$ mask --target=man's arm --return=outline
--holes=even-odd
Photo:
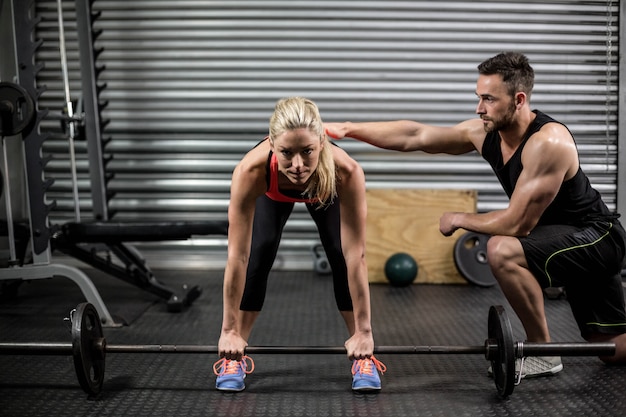
[[[337,123],[324,123],[327,135],[335,139],[350,137],[373,145],[381,148],[405,152],[414,151],[423,151],[429,153],[463,154],[475,150],[480,151],[485,134],[481,119],[472,119],[451,127],[440,127],[407,120],[355,123],[351,122]]]
[[[440,231],[445,235],[450,235],[459,228],[492,235],[525,236],[534,228],[549,204],[553,201],[564,181],[572,177],[578,169],[578,154],[572,137],[564,126],[556,124],[549,124],[544,127],[529,140],[524,149],[522,155],[523,170],[519,177],[507,208],[486,213],[479,214],[471,213],[444,213],[440,220]]]

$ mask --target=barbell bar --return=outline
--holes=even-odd
[[[106,353],[218,354],[218,347],[213,345],[133,344],[118,345],[108,344],[103,334],[100,318],[94,306],[89,303],[80,303],[70,316],[72,331],[72,343],[54,343],[8,342],[0,343],[0,354],[29,355],[72,355],[78,380],[82,389],[88,394],[94,396],[101,392],[104,380]],[[491,363],[496,387],[499,396],[505,398],[511,395],[516,384],[515,365],[516,359],[528,356],[611,356],[615,354],[615,343],[537,343],[514,341],[511,325],[503,306],[490,306],[488,318],[488,336],[483,345],[467,346],[375,346],[374,354],[482,354]],[[246,354],[346,354],[345,348],[334,346],[250,346],[246,348]]]
[[[516,353],[515,357],[534,356],[601,356],[611,352],[614,344],[610,343],[543,343],[521,342],[517,341],[514,347],[516,352],[523,352],[523,354]],[[103,340],[94,341],[97,350],[103,350],[107,353],[148,353],[171,354],[217,354],[219,348],[215,345],[198,345],[126,344],[122,345],[110,344],[102,346]],[[407,345],[405,346],[377,346],[373,349],[375,354],[446,354],[454,355],[461,354],[484,354],[487,359],[489,350],[498,348],[490,345],[462,346],[417,346]],[[71,354],[73,344],[67,343],[0,342],[0,353],[7,355],[54,355],[65,356]],[[336,346],[248,346],[245,352],[251,354],[342,354],[346,353],[345,347]]]
[[[129,344],[119,345],[104,343],[104,339],[94,340],[95,351],[103,351],[107,354],[112,353],[148,353],[171,354],[217,354],[219,348],[215,345],[183,345],[139,344],[133,345]],[[374,354],[485,354],[486,346],[378,346],[374,348]],[[14,343],[0,343],[0,353],[10,355],[71,355],[73,347],[71,343]],[[246,348],[246,354],[346,354],[346,348],[337,346],[250,346]]]

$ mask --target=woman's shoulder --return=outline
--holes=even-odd
[[[333,157],[335,164],[336,170],[340,179],[355,178],[360,178],[363,174],[363,170],[359,163],[351,156],[344,150],[338,147],[334,146],[332,147],[333,153]]]
[[[262,142],[247,152],[241,160],[237,164],[233,173],[233,180],[242,180],[250,185],[258,180],[265,181],[267,161],[270,154],[270,149],[269,144],[265,142]]]
[[[256,146],[248,151],[240,161],[238,165],[242,166],[251,167],[255,167],[259,165],[264,166],[270,154],[270,149],[269,142],[265,140],[256,145]]]
[[[358,165],[357,161],[344,150],[338,146],[330,142],[333,155],[333,159],[335,164],[338,168],[354,169],[353,168]]]

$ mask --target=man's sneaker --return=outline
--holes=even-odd
[[[560,357],[524,357],[520,364],[521,370],[521,378],[528,378],[553,375],[561,371],[563,367]]]
[[[386,367],[383,363],[379,361],[373,356],[371,358],[354,360],[352,367],[353,380],[352,385],[352,390],[357,391],[376,391],[381,389],[381,381],[377,371],[379,371],[384,374]]]
[[[252,373],[254,369],[254,362],[249,356],[243,356],[242,361],[230,360],[223,358],[219,360],[214,364],[213,369],[216,376],[216,389],[224,391],[241,391],[245,389],[244,379],[246,375]]]
[[[553,375],[561,371],[563,367],[560,357],[524,357],[526,358],[516,360],[516,370],[515,368],[516,375],[519,375],[521,370],[521,376],[519,379]],[[492,367],[489,366],[488,370],[488,374],[491,378],[493,375]]]

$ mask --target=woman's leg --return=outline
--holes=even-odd
[[[337,197],[332,205],[322,209],[316,209],[317,205],[311,205],[307,204],[307,208],[316,224],[326,255],[332,270],[334,292],[336,304],[345,322],[350,335],[354,334],[354,321],[352,301],[350,296],[347,273],[347,269],[341,246],[340,213],[339,201]]]
[[[268,276],[273,265],[285,224],[293,209],[294,203],[277,202],[264,195],[257,199],[253,227],[250,256],[247,271],[246,282],[240,306],[240,334],[247,341],[252,327],[262,308],[266,293]]]

